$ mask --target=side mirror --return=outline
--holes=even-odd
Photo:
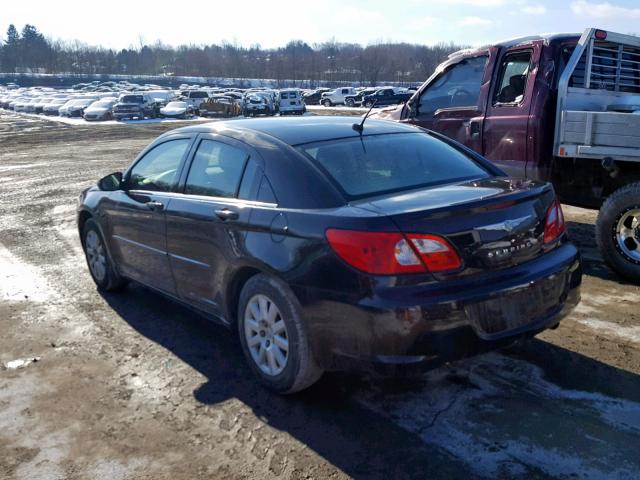
[[[102,178],[98,182],[98,188],[102,191],[115,191],[121,189],[123,184],[123,176],[122,172],[115,172]]]

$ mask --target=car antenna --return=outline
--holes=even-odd
[[[372,110],[375,106],[377,102],[377,99],[375,99],[372,104],[368,111],[364,116],[360,124],[354,124],[352,125],[352,129],[356,131],[362,135],[364,123],[371,112]]]

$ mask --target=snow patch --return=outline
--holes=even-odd
[[[564,476],[595,480],[634,478],[640,467],[636,449],[640,434],[640,404],[598,393],[565,389],[544,379],[544,371],[535,365],[496,353],[491,353],[426,373],[423,378],[425,387],[409,392],[394,392],[377,385],[358,394],[356,400],[382,416],[389,418],[403,428],[416,434],[425,442],[443,449],[467,465],[478,474],[492,478],[529,478],[533,472],[542,472],[553,477]]]
[[[0,243],[0,300],[21,301],[27,300],[35,302],[44,302],[52,298],[54,292],[42,275],[26,263],[20,260]]]

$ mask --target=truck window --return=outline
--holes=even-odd
[[[481,83],[483,78],[488,56],[479,56],[465,59],[449,68],[438,77],[426,89],[420,98],[418,110],[419,115],[431,115],[439,109],[467,107],[476,108],[479,100]]]
[[[521,103],[524,97],[532,53],[529,49],[526,51],[520,51],[506,54],[501,65],[498,83],[498,87],[495,91],[494,101],[494,105],[508,104],[512,105]]]
[[[349,89],[342,89],[342,94],[349,94]]]

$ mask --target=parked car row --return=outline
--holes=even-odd
[[[318,91],[309,94],[308,98],[314,100],[321,105],[328,107],[339,105],[345,105],[349,107],[364,107],[369,108],[375,106],[379,107],[406,103],[415,92],[415,89],[410,89],[398,87],[380,87],[362,88],[343,87],[333,90],[328,90],[320,92],[318,97]]]
[[[307,111],[302,89],[285,89],[281,90],[258,88],[245,90],[235,89],[212,89],[196,87],[181,88],[177,90],[155,88],[151,85],[141,86],[139,90],[130,90],[132,84],[106,82],[102,84],[80,84],[69,90],[58,90],[38,87],[30,88],[11,88],[0,86],[0,108],[26,113],[68,117],[83,118],[88,121],[123,120],[138,120],[157,117],[187,119],[195,116],[232,118],[238,116],[277,115],[302,114]]]

